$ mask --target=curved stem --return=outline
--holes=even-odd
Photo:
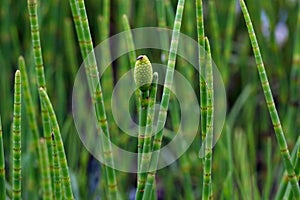
[[[64,188],[64,199],[74,199],[73,196],[72,192],[71,183],[67,161],[65,152],[63,144],[59,126],[57,120],[53,107],[48,96],[46,92],[43,88],[40,88],[39,92],[41,97],[42,102],[45,106],[50,116],[51,122],[52,127],[55,140],[54,141],[56,144],[57,148],[57,152],[59,156],[59,160],[61,169],[61,178]]]

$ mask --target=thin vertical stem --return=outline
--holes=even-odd
[[[260,51],[251,20],[247,9],[245,4],[243,0],[240,0],[241,7],[247,27],[253,50],[255,57],[257,68],[264,93],[266,102],[269,112],[273,126],[276,136],[280,150],[281,155],[286,169],[289,176],[289,180],[292,186],[293,193],[295,198],[298,199],[300,198],[300,192],[298,180],[295,173],[290,156],[290,155],[281,124],[275,105],[266,72],[264,66]]]
[[[201,118],[201,135],[202,143],[205,139],[207,131],[206,128],[207,108],[207,97],[205,77],[205,67],[201,66],[202,65],[203,65],[204,58],[203,51],[200,49],[198,49],[199,63],[199,76],[200,94],[200,98]],[[197,33],[198,43],[200,46],[200,48],[204,48],[205,46],[204,38],[205,36],[204,30],[203,13],[203,9],[202,0],[196,0],[196,11],[197,29]]]
[[[74,21],[76,20],[76,29],[78,38],[80,43],[83,43],[81,47],[82,51],[83,58],[85,59],[87,54],[91,52],[86,63],[85,64],[85,68],[89,85],[90,94],[95,105],[96,112],[96,116],[98,121],[98,127],[100,127],[104,134],[100,133],[100,137],[106,137],[106,139],[101,139],[101,149],[103,146],[104,158],[106,163],[110,163],[110,166],[106,166],[106,173],[108,185],[108,190],[110,199],[118,199],[118,194],[116,178],[115,174],[113,157],[111,144],[109,143],[110,137],[104,104],[103,95],[98,73],[97,65],[95,56],[93,52],[93,45],[91,37],[85,5],[83,0],[69,0]],[[77,20],[79,17],[79,23]]]
[[[2,128],[1,115],[0,117],[0,198],[1,200],[5,200],[6,198],[6,194],[5,177],[5,162],[4,155],[3,138]]]
[[[22,83],[22,87],[24,98],[25,103],[26,107],[26,113],[28,117],[29,121],[29,127],[33,135],[33,146],[31,147],[37,151],[37,155],[40,160],[39,154],[40,155],[39,151],[40,151],[38,139],[39,139],[39,135],[37,122],[34,105],[33,102],[30,88],[29,84],[28,77],[26,69],[26,65],[23,57],[21,56],[20,55],[18,62],[19,67],[21,75]]]
[[[203,194],[202,199],[208,199],[212,198],[212,180],[211,176],[212,172],[212,153],[213,131],[213,125],[214,99],[213,80],[212,63],[210,47],[209,41],[205,36],[205,47],[206,53],[205,62],[206,74],[205,76],[207,84],[207,121],[206,126],[207,134],[205,140],[206,145],[205,152],[204,166],[203,183]]]
[[[50,168],[48,156],[47,154],[48,154],[46,143],[45,139],[40,139],[39,144],[40,142],[41,152],[41,157],[42,161],[41,163],[42,179],[43,197],[43,199],[49,199],[49,200],[53,199],[51,180]]]
[[[173,83],[173,77],[175,65],[179,39],[179,35],[181,26],[183,10],[184,8],[185,0],[179,0],[177,6],[176,15],[173,30],[170,50],[168,62],[167,67],[167,71],[165,77],[164,87],[163,92],[158,119],[157,127],[164,127],[166,119],[170,96],[170,89]],[[151,162],[153,161],[155,167],[157,165],[158,159],[159,154],[158,153],[161,146],[163,135],[163,129],[156,131],[157,133],[154,138],[152,150],[157,152],[153,154],[152,153]],[[149,199],[152,188],[155,176],[156,170],[148,172],[144,195],[143,196],[143,200]]]
[[[33,46],[34,59],[35,63],[38,86],[39,87],[46,88],[46,84],[44,72],[44,66],[43,62],[41,46],[40,37],[39,26],[37,10],[37,0],[27,0],[29,15],[31,31],[32,42]]]
[[[13,155],[12,159],[13,159],[12,167],[13,171],[12,182],[12,191],[13,189],[12,198],[13,200],[21,199],[21,79],[20,72],[18,69],[15,74],[14,93],[14,109],[13,122],[13,131],[12,135],[13,139],[13,143],[12,147],[13,151]]]
[[[153,74],[153,82],[151,86],[150,87],[149,91],[148,108],[146,112],[147,116],[146,122],[146,126],[143,144],[143,149],[141,156],[140,171],[139,176],[140,176],[136,193],[136,199],[142,199],[144,191],[146,179],[147,177],[147,169],[148,171],[151,156],[150,152],[151,148],[152,137],[153,123],[155,111],[155,105],[157,89],[158,75],[155,71]]]
[[[43,88],[46,92],[46,84],[44,71],[44,67],[42,54],[40,37],[39,26],[38,18],[37,5],[37,0],[27,0],[27,3],[29,14],[31,33],[34,57],[35,69],[37,81],[37,84],[38,88]],[[47,146],[50,165],[50,170],[52,179],[53,181],[53,166],[52,153],[51,134],[51,130],[49,114],[47,110],[43,104],[41,104],[41,111],[44,136],[47,142]],[[35,135],[39,135],[36,132]]]
[[[61,199],[62,197],[62,189],[61,178],[61,174],[60,170],[61,170],[59,162],[59,158],[57,145],[55,141],[55,137],[53,133],[51,138],[52,142],[53,158],[53,164],[54,170],[53,168],[54,178],[54,195],[55,199]]]

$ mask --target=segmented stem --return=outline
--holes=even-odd
[[[54,195],[55,199],[61,199],[62,197],[62,189],[61,178],[61,174],[60,170],[61,170],[59,162],[59,158],[57,144],[55,141],[55,137],[53,133],[52,134],[51,141],[52,141],[53,159],[53,165],[54,169],[53,170],[54,176],[53,180],[54,184]]]
[[[184,8],[185,0],[179,0],[177,6],[176,14],[175,18],[170,50],[167,67],[167,71],[165,77],[164,87],[163,92],[160,108],[158,119],[157,127],[164,127],[166,119],[170,96],[170,89],[173,83],[173,77],[175,65],[179,39],[180,27],[181,29],[182,16]],[[148,199],[150,195],[154,180],[156,170],[148,172],[144,195],[143,194],[143,199]],[[163,129],[155,131],[158,133],[154,136],[153,147],[152,151],[159,151],[162,142],[163,134]],[[157,165],[159,153],[153,153],[151,159],[151,163],[153,161],[155,167]]]
[[[199,64],[199,76],[200,94],[200,98],[201,118],[201,137],[203,145],[205,145],[204,141],[207,133],[206,127],[207,111],[207,95],[205,77],[206,71],[205,67],[201,66],[204,62],[204,56],[201,49],[199,49],[198,48]],[[200,46],[200,48],[204,48],[205,46],[204,37],[204,30],[203,13],[203,9],[202,0],[196,0],[197,28],[197,33],[198,43]]]
[[[27,0],[29,15],[30,23],[31,33],[33,48],[34,58],[36,70],[37,79],[38,87],[46,88],[46,83],[45,79],[43,62],[41,46],[40,37],[39,26],[38,22],[37,7],[37,0]]]
[[[213,125],[214,99],[213,80],[212,63],[210,47],[209,41],[205,36],[205,48],[206,52],[205,63],[206,72],[207,90],[207,121],[206,126],[207,134],[205,140],[206,145],[205,152],[204,166],[203,183],[203,194],[202,199],[210,199],[212,196],[212,180],[211,176],[212,170],[212,154],[213,132]]]
[[[285,167],[287,171],[294,195],[295,198],[298,199],[300,198],[300,191],[298,181],[291,160],[290,155],[281,124],[275,105],[272,94],[271,90],[261,55],[258,44],[253,27],[248,11],[245,4],[243,0],[240,0],[241,7],[247,27],[252,47],[255,57],[257,68],[259,75],[263,91],[264,91],[265,98],[271,119],[276,136],[280,150],[281,155],[284,162]]]
[[[6,198],[6,194],[5,177],[5,160],[4,155],[3,138],[2,128],[1,115],[0,117],[0,198],[1,200],[5,200]]]
[[[154,117],[155,111],[155,105],[157,88],[158,76],[157,72],[153,72],[153,82],[149,90],[148,107],[147,111],[146,112],[147,116],[146,123],[146,127],[144,136],[142,153],[141,155],[139,176],[137,189],[136,194],[136,200],[141,199],[142,199],[144,191],[146,179],[147,177],[147,169],[148,171],[151,156],[150,152],[151,148],[153,124]]]
[[[86,47],[84,39],[84,34],[81,22],[81,19],[77,5],[77,1],[75,0],[69,0],[69,2],[72,14],[74,25],[75,23],[75,28],[79,45],[80,47],[81,54],[83,59],[87,57],[88,51],[86,49]]]
[[[42,160],[41,165],[42,179],[43,195],[43,199],[49,199],[49,200],[53,199],[52,189],[51,180],[50,167],[48,157],[48,153],[45,139],[41,138],[39,142],[40,143],[41,151],[41,158]]]
[[[107,141],[110,141],[110,137],[106,115],[104,105],[102,90],[99,78],[96,60],[95,56],[93,52],[93,45],[90,33],[85,5],[83,0],[69,0],[70,4],[72,13],[75,24],[78,40],[79,38],[79,43],[83,43],[81,46],[83,58],[85,59],[88,53],[92,52],[87,58],[85,64],[85,68],[91,96],[92,100],[95,105],[96,112],[96,116],[98,121],[98,127],[101,127],[103,134],[99,132],[102,145],[100,148],[103,148],[105,162],[112,167],[106,166],[106,173],[108,185],[108,190],[110,199],[118,199],[118,193],[115,172],[114,167],[113,169],[114,164],[111,144]],[[101,139],[101,137],[106,137],[106,139]],[[77,21],[79,18],[79,22]]]
[[[26,107],[26,113],[28,117],[29,121],[29,126],[31,131],[33,135],[33,149],[35,149],[38,153],[37,152],[38,159],[40,155],[39,150],[40,152],[39,144],[38,139],[39,141],[39,134],[37,122],[34,105],[33,102],[30,88],[29,84],[28,77],[26,69],[26,65],[23,57],[21,56],[20,55],[18,62],[19,67],[21,75],[22,84],[22,88],[24,96],[24,99]]]
[[[63,144],[59,127],[55,113],[49,98],[46,92],[43,88],[40,88],[39,92],[40,94],[42,103],[44,104],[50,116],[51,122],[52,127],[55,140],[53,141],[56,143],[57,147],[57,151],[61,168],[61,180],[63,184],[64,188],[64,199],[74,199],[73,197],[70,179],[69,173],[66,156]]]
[[[145,91],[140,91],[139,102],[140,107],[139,110],[139,124],[138,143],[138,185],[142,184],[141,183],[140,176],[141,170],[140,172],[141,158],[143,150],[144,140],[145,133],[145,129],[147,118],[148,99],[148,95],[149,91],[147,90]],[[137,191],[138,193],[138,190]]]
[[[287,171],[286,173],[286,169],[282,177],[281,178],[275,198],[275,200],[279,200],[283,199],[284,196],[287,190],[288,185],[289,181]],[[298,136],[298,138],[294,148],[292,152],[292,160],[295,164],[295,172],[296,174],[297,167],[298,165],[298,171],[300,167],[299,164],[300,164],[299,162],[297,166],[297,163],[295,162],[297,159],[297,155],[299,160],[300,158],[299,159],[300,155],[299,152],[300,146],[300,136]],[[299,180],[299,177],[298,178]]]
[[[30,24],[31,30],[31,35],[33,47],[35,65],[35,69],[37,80],[37,84],[38,88],[43,88],[46,92],[46,83],[45,79],[44,70],[43,60],[41,47],[40,36],[38,19],[37,6],[37,0],[27,0],[27,4],[29,13]],[[49,114],[47,110],[43,104],[41,104],[41,111],[44,136],[47,142],[47,146],[50,165],[50,170],[52,179],[53,181],[53,163],[52,154],[51,134],[51,130]],[[37,145],[38,143],[38,138],[37,141]]]
[[[13,200],[21,199],[21,79],[20,72],[18,69],[15,74],[14,91],[14,106],[13,111],[14,109],[13,120],[13,135],[12,133],[13,141],[13,146],[12,144],[13,152],[13,158],[12,168],[13,172],[12,181],[12,191],[13,189],[12,198]]]

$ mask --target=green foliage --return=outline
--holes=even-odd
[[[61,1],[55,0],[47,1],[29,0],[16,3],[10,0],[0,2],[0,89],[2,97],[0,104],[0,199],[132,199],[135,193],[139,199],[299,199],[300,147],[299,129],[300,125],[299,105],[300,99],[300,42],[299,38],[300,24],[300,1],[246,1],[240,0],[240,8],[235,1],[170,0],[140,1],[115,0],[91,1],[77,0]],[[78,68],[88,54],[90,58],[84,61],[90,95],[93,100],[97,115],[99,134],[111,140],[113,144],[132,152],[139,152],[138,166],[140,173],[136,175],[119,171],[95,161],[80,141],[73,123],[72,108],[72,91]],[[186,152],[173,164],[158,171],[145,172],[151,163],[157,162],[159,154],[148,153],[162,148],[174,138],[181,125],[181,106],[169,88],[173,85],[174,69],[183,75],[191,84],[196,92],[201,110],[201,119],[195,140]],[[148,55],[152,62],[169,65],[165,78],[159,71],[159,79],[165,82],[165,87],[158,85],[158,74],[154,73],[147,62],[134,74],[138,85],[148,84],[141,91],[137,89],[129,103],[132,120],[140,123],[139,138],[129,137],[117,126],[112,114],[111,99],[115,83],[129,70],[133,68],[138,54]],[[215,146],[211,146],[210,136],[217,123],[213,119],[219,112],[215,108],[213,84],[214,77],[210,67],[210,58],[200,51],[186,49],[189,55],[193,55],[200,62],[198,74],[183,58],[176,56],[179,31],[191,37],[211,56],[211,65],[216,64],[221,73],[227,93],[228,112],[222,135]],[[153,49],[135,49],[134,39],[144,39],[132,34],[131,29],[150,26],[173,29],[172,38],[166,34],[156,38],[168,51]],[[103,57],[109,61],[119,49],[127,48],[128,54],[114,60],[99,78],[98,59],[91,53],[95,45],[122,31],[126,31],[126,41],[107,44]],[[112,146],[105,140],[98,146],[105,153],[104,160],[112,166],[118,165],[112,156]],[[198,154],[202,141],[206,141],[206,157],[199,159]],[[156,101],[161,104],[160,113],[155,112]],[[153,127],[163,127],[169,131],[158,131]],[[144,67],[149,68],[144,78]],[[287,35],[282,34],[287,30]]]

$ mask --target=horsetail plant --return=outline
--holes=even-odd
[[[140,92],[139,99],[139,121],[138,142],[138,189],[140,184],[144,185],[142,184],[140,179],[140,175],[141,171],[140,170],[141,158],[143,150],[144,139],[145,133],[145,129],[147,118],[147,111],[149,100],[148,102],[149,88],[153,78],[152,66],[151,63],[146,55],[141,55],[137,57],[134,70],[134,80]],[[137,195],[141,193],[137,190]]]
[[[5,200],[6,198],[6,194],[5,177],[5,163],[4,154],[3,139],[2,126],[1,115],[0,118],[0,200]]]
[[[168,61],[167,68],[167,72],[166,72],[164,85],[162,98],[159,112],[158,119],[157,128],[164,127],[166,121],[167,115],[167,111],[169,103],[170,95],[170,89],[173,83],[173,77],[175,65],[179,39],[179,34],[181,26],[183,10],[184,8],[185,0],[179,0],[178,2],[172,35],[171,44]],[[146,184],[144,193],[143,200],[149,199],[153,185],[154,180],[155,176],[156,170],[151,170],[153,171],[148,172]],[[156,130],[157,133],[154,138],[152,150],[155,151],[159,151],[162,143],[163,133],[163,129],[159,130]],[[151,162],[153,161],[155,167],[158,162],[158,158],[159,154],[157,153],[151,155]]]
[[[38,88],[43,88],[46,92],[46,84],[44,71],[44,67],[42,53],[40,37],[39,26],[38,18],[37,5],[37,0],[27,0],[27,3],[29,14],[31,33],[34,57],[35,69],[37,81],[37,84]],[[50,165],[50,167],[51,177],[53,181],[53,161],[52,156],[53,152],[52,151],[51,134],[51,130],[49,114],[45,106],[41,103],[41,111],[44,136],[47,142],[47,147]],[[31,116],[32,120],[34,120],[34,116]],[[38,146],[38,138],[36,141]],[[38,132],[33,134],[38,135]],[[31,107],[30,103],[28,106]],[[34,128],[35,130],[35,127],[31,127]],[[33,123],[35,122],[30,122]],[[53,189],[53,184],[52,187]]]
[[[296,176],[294,168],[291,160],[290,155],[282,127],[275,105],[267,76],[264,66],[262,58],[258,44],[253,27],[247,8],[243,0],[240,0],[240,3],[248,31],[252,47],[255,57],[256,64],[260,79],[262,88],[263,89],[266,102],[274,129],[278,143],[283,161],[288,174],[288,178],[292,186],[292,190],[295,198],[298,199],[300,198],[300,190],[298,180]]]
[[[37,8],[37,0],[27,0],[29,14],[31,33],[33,47],[34,59],[35,63],[38,86],[39,87],[46,88],[46,84],[44,72],[44,66],[43,62],[41,46],[40,37],[39,26]]]
[[[201,54],[201,49],[198,49],[199,69],[199,76],[200,94],[200,98],[201,118],[201,136],[202,142],[205,140],[207,131],[206,129],[207,109],[207,97],[205,77],[205,67],[201,66],[202,65],[204,60],[204,56],[202,52]],[[204,36],[205,38],[204,28],[203,13],[203,9],[202,0],[196,0],[196,8],[197,30],[197,34],[198,44],[201,46],[198,48],[203,48],[205,47]]]
[[[24,97],[24,101],[26,108],[26,113],[28,117],[29,121],[29,126],[31,131],[33,135],[33,148],[38,152],[37,156],[39,157],[40,156],[39,141],[39,134],[36,116],[33,102],[30,88],[28,78],[25,61],[23,57],[21,55],[18,60],[18,63],[21,75],[22,84],[22,88]]]
[[[153,76],[153,82],[150,87],[149,90],[149,98],[145,101],[148,101],[148,107],[146,112],[147,116],[146,122],[146,126],[144,134],[143,146],[140,163],[139,166],[140,166],[140,170],[138,176],[138,183],[136,193],[136,199],[142,199],[146,180],[147,176],[147,171],[149,167],[150,159],[151,158],[150,153],[152,140],[153,120],[154,120],[155,108],[156,95],[157,91],[158,73],[154,71]]]
[[[62,197],[62,191],[63,191],[61,181],[61,170],[59,162],[59,158],[60,160],[58,153],[57,143],[56,143],[54,134],[52,132],[52,136],[51,138],[52,142],[53,158],[53,168],[54,166],[53,173],[53,179],[52,179],[54,183],[53,182],[54,188],[54,195],[55,199],[61,199]]]
[[[205,74],[207,85],[207,89],[206,87],[207,95],[207,119],[206,126],[207,134],[205,140],[206,145],[205,150],[204,166],[203,181],[203,186],[202,199],[212,199],[212,180],[211,176],[212,170],[212,154],[213,132],[213,123],[214,101],[213,79],[212,63],[211,54],[209,41],[206,36],[205,39],[205,47],[206,53],[205,60],[206,76]]]
[[[13,172],[12,179],[12,199],[16,200],[21,199],[21,79],[20,72],[18,69],[15,74],[14,91],[14,106],[13,111],[14,109],[13,122],[13,131],[12,135],[13,141],[12,145],[13,153],[13,157],[12,168]]]
[[[40,88],[39,92],[40,94],[42,103],[44,104],[49,114],[51,121],[51,123],[55,140],[53,141],[56,143],[58,156],[59,156],[59,160],[61,169],[61,179],[63,186],[64,195],[64,199],[74,199],[73,197],[69,172],[68,166],[67,163],[66,156],[63,144],[59,127],[55,113],[49,98],[46,92],[43,88]]]
[[[118,199],[118,192],[115,171],[113,167],[114,163],[112,155],[112,149],[111,145],[108,141],[110,140],[110,135],[106,115],[101,85],[98,74],[96,59],[93,50],[93,45],[91,37],[85,5],[83,0],[76,1],[74,0],[69,0],[74,21],[75,20],[80,19],[80,25],[77,21],[77,26],[81,26],[76,28],[78,40],[84,44],[80,46],[82,50],[81,50],[84,60],[86,57],[88,52],[92,52],[87,58],[87,62],[85,63],[85,67],[90,93],[92,100],[95,105],[96,116],[98,121],[98,127],[103,131],[104,135],[100,132],[100,138],[102,143],[101,147],[103,151],[105,161],[111,165],[109,166],[105,166],[108,187],[109,199]],[[101,139],[105,137],[108,139]]]
[[[50,168],[48,156],[47,154],[48,154],[46,142],[44,138],[41,138],[39,142],[40,143],[41,151],[41,161],[42,181],[43,195],[43,199],[48,200],[54,199],[53,198],[52,190],[51,179]]]

